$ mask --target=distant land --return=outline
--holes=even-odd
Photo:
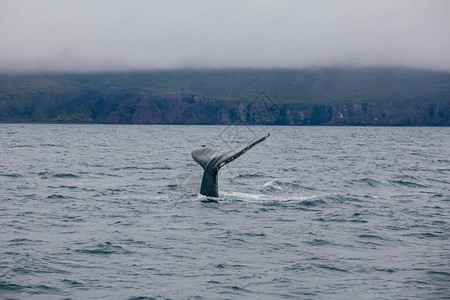
[[[305,70],[290,69],[260,70],[245,69],[149,71],[143,72],[80,74],[0,74],[0,122],[48,122],[134,124],[225,124],[282,125],[340,125],[395,126],[450,126],[450,72],[397,68],[328,68]]]

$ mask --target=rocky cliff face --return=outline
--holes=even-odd
[[[280,105],[270,102],[256,102],[220,101],[189,95],[173,95],[153,98],[139,99],[132,101],[123,101],[118,104],[103,102],[100,109],[95,115],[92,121],[102,123],[153,124],[232,124],[291,125],[377,125],[381,126],[394,125],[423,125],[450,126],[450,101],[431,101],[415,99],[403,100],[351,103],[309,104],[284,104]]]
[[[199,70],[157,71],[103,74],[0,74],[0,122],[80,122],[142,124],[229,124],[308,125],[425,125],[450,126],[450,73],[421,70],[379,68],[357,69],[336,69],[299,70]],[[266,91],[276,102],[259,90]]]

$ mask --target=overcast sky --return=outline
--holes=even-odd
[[[175,0],[147,1],[131,0],[124,1],[106,0],[0,0],[0,71],[93,71],[192,68],[248,67],[255,68],[298,68],[342,65],[359,66],[384,66],[389,65],[437,69],[450,71],[450,0],[387,0],[295,1],[227,0],[219,1]]]

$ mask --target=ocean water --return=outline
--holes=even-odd
[[[194,126],[71,125],[46,124],[0,124],[0,299],[328,299],[450,299],[450,128]],[[220,200],[212,202],[198,195],[203,170],[190,157],[191,149],[203,143],[220,150],[232,149],[269,133],[271,137],[222,169],[219,174]]]

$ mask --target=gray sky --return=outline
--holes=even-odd
[[[259,68],[285,67],[294,68],[332,66],[336,65],[365,66],[391,65],[450,70],[450,0],[344,0],[338,1],[230,0],[224,1],[174,0],[148,1],[132,0],[125,1],[109,0],[0,0],[0,71],[90,71],[195,68],[246,67]]]

